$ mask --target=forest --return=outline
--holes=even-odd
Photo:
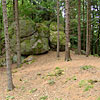
[[[0,100],[100,100],[100,0],[0,0]]]

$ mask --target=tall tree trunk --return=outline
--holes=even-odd
[[[96,47],[97,52],[96,50],[96,52],[99,56],[99,42],[100,38],[99,40],[100,35],[99,31],[100,33],[99,28],[99,24],[98,26],[98,31],[97,38]],[[99,19],[98,21],[99,23],[100,25],[100,16],[99,9],[100,5],[99,7],[97,2],[97,10],[99,17],[98,15]],[[99,2],[97,0],[95,1]]]
[[[4,30],[5,36],[5,40],[6,54],[6,60],[7,70],[8,84],[8,90],[13,90],[14,87],[12,79],[11,65],[11,61],[10,57],[11,59],[10,54],[11,56],[10,51],[10,45],[9,38],[8,29],[8,25],[7,12],[6,4],[6,0],[2,0],[3,14]]]
[[[90,34],[91,36],[91,12],[90,14],[91,10],[91,0],[87,0],[87,35],[86,48],[86,56],[88,57],[90,53],[90,47],[91,39],[90,41],[91,37]]]
[[[86,46],[85,42],[86,38],[85,27],[85,6],[84,2],[85,4],[84,0],[83,1],[83,50],[85,51],[86,50]]]
[[[17,52],[17,67],[20,67],[21,63],[21,50],[20,39],[20,35],[19,24],[19,20],[18,7],[18,0],[15,0],[15,14],[16,28],[16,36],[17,44],[16,48]]]
[[[65,0],[65,8],[66,12],[65,10],[66,14],[66,27],[65,31],[66,35],[66,40],[65,53],[65,59],[66,61],[70,61],[71,60],[70,53],[70,35],[69,37],[70,31],[69,26],[70,22],[69,13],[69,0]]]
[[[91,53],[93,56],[94,52],[94,45],[93,45],[94,43],[93,39],[94,35],[94,25],[92,25],[92,29],[91,36]],[[94,15],[93,13],[93,17],[94,19]]]
[[[95,52],[93,51],[95,50],[93,36],[94,38],[94,22],[91,26],[91,31],[92,29],[91,34],[91,53],[93,56]],[[93,3],[93,7],[92,18],[92,23],[94,20],[95,15],[95,11],[94,8],[95,10],[95,5]]]
[[[100,14],[99,16],[99,27],[98,34],[99,36],[98,37],[100,41]],[[100,57],[100,51],[99,53],[100,50],[99,49],[100,45],[99,44],[100,42],[98,42],[98,54]]]
[[[22,6],[24,4],[24,0],[22,0]]]
[[[78,0],[78,54],[81,54],[81,19],[80,21],[81,17],[81,0]]]
[[[15,22],[15,0],[13,0],[13,19]]]
[[[59,54],[59,43],[60,45],[59,36],[59,0],[57,0],[57,34],[58,32],[57,39],[57,57],[61,56]]]

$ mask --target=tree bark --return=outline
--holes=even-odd
[[[15,22],[15,0],[13,0],[13,19]]]
[[[20,67],[21,63],[21,51],[20,38],[20,33],[19,24],[19,20],[18,7],[18,0],[15,0],[15,14],[16,28],[16,36],[17,44],[16,48],[17,52],[17,67]]]
[[[57,0],[57,34],[58,32],[57,39],[57,57],[61,56],[59,54],[59,43],[60,45],[59,36],[59,0]]]
[[[100,26],[99,24],[98,27],[98,31],[97,36],[96,49],[97,51],[96,52],[99,56],[99,46],[100,38],[99,40],[100,36]],[[99,9],[100,5],[99,7],[97,2],[97,8],[96,6],[97,10],[99,19],[98,21],[100,25],[100,13],[99,14],[100,7]],[[99,2],[97,0],[95,1]]]
[[[90,34],[91,36],[91,12],[90,14],[91,10],[91,0],[87,0],[87,35],[86,48],[86,56],[88,57],[90,53],[90,48],[91,38]]]
[[[4,30],[5,36],[5,40],[6,54],[6,59],[7,71],[8,85],[8,89],[9,91],[14,89],[14,87],[12,79],[11,65],[11,59],[10,54],[11,56],[10,49],[10,45],[9,38],[8,29],[8,25],[7,12],[6,4],[6,0],[2,0],[3,14]]]
[[[70,29],[69,24],[70,24],[69,11],[69,0],[65,0],[65,5],[66,19],[66,27],[65,31],[66,35],[66,40],[65,53],[65,59],[66,61],[70,61],[71,60],[70,53],[70,36],[69,35],[70,31],[69,27]]]
[[[81,15],[81,0],[78,0],[78,53],[80,56],[81,52],[81,19],[80,21]]]
[[[85,9],[84,0],[83,1],[83,49],[85,52],[86,48],[86,42],[85,44],[86,39],[85,26]]]

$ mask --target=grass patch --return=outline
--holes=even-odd
[[[40,99],[38,100],[47,100],[48,96],[44,96],[40,97]]]
[[[35,60],[31,60],[33,61],[23,62],[26,63],[28,65],[29,65],[35,62]]]
[[[79,83],[79,87],[81,88],[84,87],[84,92],[88,91],[94,87],[94,85],[90,83],[90,82],[85,80],[81,80]]]
[[[98,97],[97,100],[100,100],[100,97]]]
[[[95,86],[91,85],[87,85],[84,90],[84,92],[88,91]]]
[[[35,88],[32,89],[28,92],[33,93],[37,91],[37,89]]]
[[[84,65],[86,66],[82,66],[81,69],[83,70],[87,70],[93,68],[95,66],[88,65]]]
[[[53,80],[48,80],[48,84],[50,85],[54,85],[55,83],[55,81]]]
[[[80,88],[89,84],[88,83],[86,80],[82,80],[79,82],[79,86]]]
[[[16,98],[13,96],[8,96],[7,95],[6,100],[12,100]]]
[[[99,81],[97,80],[88,80],[88,83],[93,84],[97,83]]]
[[[41,75],[40,71],[39,73],[37,73],[38,76],[42,76]]]
[[[13,73],[17,73],[18,71],[16,69],[11,72]]]
[[[50,73],[49,72],[47,76],[60,76],[64,74],[64,70],[60,69],[62,68],[56,67],[54,71]]]
[[[77,78],[78,77],[74,76],[70,78],[66,78],[66,79],[65,83],[71,80],[77,80]]]

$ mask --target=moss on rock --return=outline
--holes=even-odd
[[[50,25],[50,30],[55,31],[57,31],[57,22],[52,22]],[[64,27],[61,23],[59,26],[60,26],[59,29],[60,31],[64,31]]]
[[[21,32],[20,37],[25,37],[30,35],[35,32],[36,28],[35,30],[35,23],[33,21],[29,20],[19,20],[20,34]],[[9,28],[8,31],[9,29],[9,34],[11,38],[13,34],[14,36],[14,31],[16,30],[15,26],[15,22],[13,22]]]
[[[50,45],[52,49],[56,50],[57,46],[57,31],[50,31]],[[65,50],[65,41],[66,43],[65,33],[62,31],[58,32],[60,33],[60,38],[59,36],[60,42],[60,50],[63,51]]]
[[[46,38],[39,38],[35,41],[32,39],[28,40],[24,40],[21,44],[21,51],[22,55],[26,55],[37,54],[41,54],[46,52],[50,49],[48,43],[48,39]]]
[[[28,55],[26,56],[36,54],[41,54],[46,52],[49,51],[50,48],[49,47],[48,41],[49,35],[49,30],[47,26],[43,23],[41,23],[33,24],[35,23],[29,20],[20,20],[20,28],[21,44],[21,54],[24,55]],[[15,50],[16,46],[16,34],[15,36],[14,31],[15,23],[13,23],[9,29],[10,34],[11,38],[11,47],[13,52],[16,53],[16,48]]]

